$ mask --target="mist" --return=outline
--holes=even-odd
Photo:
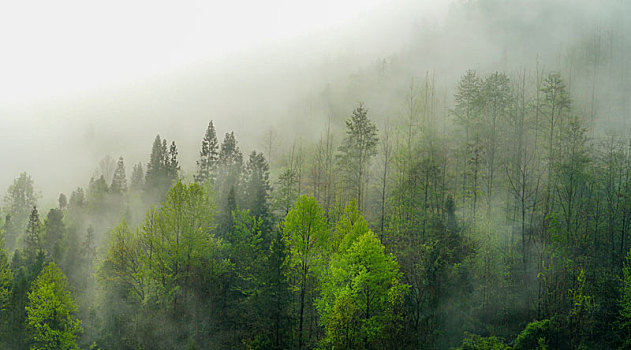
[[[0,230],[13,234],[8,253],[27,251],[29,235],[49,228],[58,209],[68,232],[57,246],[39,250],[66,274],[86,328],[78,343],[94,341],[103,347],[151,348],[158,329],[165,328],[163,347],[201,346],[259,348],[415,348],[444,349],[488,342],[500,349],[528,349],[526,338],[554,348],[614,348],[629,340],[612,324],[631,324],[624,315],[631,302],[624,288],[631,283],[627,233],[631,216],[628,203],[631,118],[631,2],[624,0],[482,0],[256,1],[243,0],[222,4],[194,0],[95,4],[67,0],[54,3],[35,2],[0,5],[0,128],[2,212]],[[335,314],[343,301],[361,309],[350,284],[339,284],[345,267],[359,264],[351,253],[363,245],[378,252],[380,266],[389,301],[373,311],[385,328],[369,331],[359,326],[351,339],[341,340],[333,321],[358,315]],[[190,269],[212,267],[213,275],[185,276],[168,287],[146,253],[161,238],[178,231],[166,229],[179,197],[195,203],[191,217],[204,217],[192,231],[191,246],[201,252]],[[35,182],[36,204],[44,224],[12,228],[11,186],[25,171]],[[313,272],[298,269],[292,225],[307,221],[299,212],[307,207],[320,209],[313,224],[330,243],[314,242]],[[135,329],[119,340],[98,330],[126,328],[106,323],[123,314],[139,315],[150,311],[156,320],[125,320]],[[368,123],[367,149],[352,150],[352,122]],[[86,252],[89,241],[96,244],[90,263],[72,259]],[[274,304],[274,335],[264,307]],[[114,175],[119,156],[124,159],[126,174]],[[140,162],[144,170],[133,185],[132,168]],[[57,201],[61,193],[76,200],[71,206]],[[207,152],[213,140],[209,121],[216,136],[216,155]],[[118,266],[121,261],[135,261],[139,266]],[[165,257],[178,255],[161,246]],[[190,328],[197,320],[207,329]],[[153,282],[136,281],[138,274]]]
[[[331,112],[320,97],[325,88],[347,90],[354,75],[376,70],[378,61],[385,60],[388,70],[387,88],[374,81],[354,82],[353,91],[346,91],[345,114],[359,101],[368,101],[377,118],[395,117],[411,78],[421,78],[430,71],[448,91],[466,68],[486,71],[532,68],[537,60],[551,70],[562,66],[568,54],[583,42],[593,40],[594,32],[607,33],[618,27],[628,31],[628,3],[621,1],[598,3],[590,1],[481,1],[478,6],[464,2],[427,1],[421,2],[398,0],[345,4],[341,9],[330,3],[300,6],[279,2],[260,7],[261,17],[236,16],[239,7],[258,6],[247,2],[217,8],[190,1],[181,5],[159,2],[120,11],[124,4],[115,2],[98,10],[70,1],[47,5],[35,12],[50,10],[60,19],[35,17],[16,22],[32,5],[19,5],[4,12],[3,37],[9,44],[0,62],[4,78],[0,84],[3,97],[0,104],[0,147],[6,150],[0,180],[0,188],[6,188],[22,170],[32,174],[47,203],[87,181],[103,156],[123,157],[131,164],[147,160],[150,140],[157,134],[178,142],[185,171],[192,171],[203,128],[211,118],[216,121],[219,135],[234,130],[246,149],[254,149],[267,128],[293,135],[285,140],[316,136]],[[228,17],[216,24],[205,24],[207,14],[210,21]],[[617,90],[622,97],[627,90]]]

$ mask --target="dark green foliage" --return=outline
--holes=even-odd
[[[262,153],[258,153],[254,150],[250,155],[245,168],[244,181],[244,185],[245,189],[243,197],[243,208],[249,210],[251,215],[261,220],[261,229],[267,242],[270,242],[270,237],[272,225],[272,220],[268,202],[269,200],[271,189],[269,182],[269,166]]]
[[[37,208],[33,207],[30,215],[25,234],[24,245],[24,250],[26,257],[28,261],[33,261],[38,254],[43,251],[43,238],[42,236],[43,226],[39,218],[39,214]]]
[[[555,331],[553,328],[553,324],[550,320],[546,319],[541,321],[536,321],[529,323],[523,331],[516,337],[513,349],[516,350],[533,350],[547,347],[553,339]]]
[[[52,209],[48,212],[44,227],[44,246],[51,257],[51,259],[59,264],[64,253],[64,241],[66,237],[66,230],[65,225],[63,222],[63,212],[59,209]]]

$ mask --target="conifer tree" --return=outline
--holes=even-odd
[[[268,201],[271,189],[269,182],[269,166],[262,153],[258,153],[254,150],[250,155],[245,171],[245,178],[244,209],[248,209],[251,215],[262,220],[262,230],[266,235],[271,229],[271,220],[269,212]]]
[[[37,203],[38,195],[34,188],[34,182],[30,175],[23,171],[8,189],[3,201],[3,207],[4,211],[10,218],[10,222],[5,225],[5,243],[9,252],[15,248],[17,235],[24,231],[29,219],[29,215],[32,209]]]
[[[175,141],[173,141],[170,146],[169,151],[168,160],[165,164],[167,171],[167,178],[169,182],[169,188],[171,183],[178,180],[180,168],[179,163],[177,159],[178,154],[177,147]]]
[[[358,107],[354,110],[351,116],[346,121],[346,135],[339,149],[341,153],[339,158],[341,167],[344,171],[348,185],[353,192],[360,209],[362,208],[364,184],[366,177],[366,173],[371,159],[376,153],[376,148],[378,140],[376,124],[368,119],[367,110],[361,102]]]
[[[26,231],[25,241],[25,245],[24,250],[27,256],[27,261],[33,261],[36,256],[42,249],[42,236],[41,232],[42,230],[42,226],[37,208],[35,205],[32,209]]]
[[[119,157],[116,169],[113,176],[112,181],[110,188],[110,192],[116,194],[124,194],[127,190],[127,183],[126,174],[123,157]]]
[[[62,242],[64,238],[66,229],[63,220],[63,212],[59,209],[50,209],[47,215],[44,227],[45,229],[45,234],[44,239],[45,247],[52,258],[54,262],[60,263],[63,252]]]
[[[147,165],[147,170],[145,176],[145,189],[150,190],[155,188],[159,186],[164,176],[164,156],[161,138],[158,134],[154,141],[151,152],[150,159]]]
[[[197,162],[197,173],[195,176],[195,181],[202,183],[208,179],[212,182],[215,180],[216,170],[219,154],[219,146],[213,122],[211,120],[202,141],[202,145],[200,153],[200,158]]]
[[[140,161],[139,163],[135,164],[132,171],[130,189],[137,191],[142,189],[144,185],[144,173],[143,169],[142,164]]]
[[[177,180],[180,168],[177,158],[178,152],[175,142],[172,142],[169,148],[166,139],[161,140],[158,134],[154,141],[150,158],[145,176],[145,185],[144,183],[145,195],[152,201],[161,201],[173,182]]]

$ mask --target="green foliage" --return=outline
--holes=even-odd
[[[178,181],[167,194],[165,202],[159,209],[149,212],[142,227],[140,235],[143,248],[148,254],[143,254],[142,260],[146,276],[155,283],[154,287],[161,301],[166,304],[177,301],[179,296],[195,283],[195,274],[204,268],[206,260],[213,257],[215,252],[222,244],[210,233],[213,228],[213,215],[214,207],[209,201],[207,195],[199,184],[194,183],[187,186]]]
[[[322,262],[323,256],[327,252],[329,241],[329,232],[327,226],[326,219],[322,210],[317,202],[314,198],[303,195],[296,202],[294,206],[287,215],[283,223],[283,238],[285,243],[289,248],[289,265],[300,277],[301,283],[305,283],[308,275],[312,273],[314,267],[319,267]]]
[[[44,245],[52,258],[52,260],[59,264],[64,253],[63,241],[66,234],[65,224],[63,222],[63,212],[59,209],[51,209],[48,213],[44,226],[45,234],[43,238]]]
[[[43,250],[42,237],[43,226],[39,218],[39,214],[37,208],[33,206],[27,227],[25,236],[24,249],[25,252],[29,261],[32,261],[38,253]]]
[[[8,256],[4,246],[4,242],[2,238],[2,231],[0,231],[0,339],[3,338],[3,334],[5,330],[6,324],[9,320],[7,318],[7,314],[9,307],[8,303],[10,299],[11,291],[11,286],[13,282],[13,273],[9,265]],[[0,341],[0,345],[2,345],[3,341]]]
[[[244,180],[245,191],[243,196],[244,208],[249,210],[251,215],[262,220],[262,229],[265,234],[269,234],[272,226],[268,202],[271,190],[269,182],[269,166],[262,153],[258,153],[254,150],[250,155],[245,169]]]
[[[554,327],[553,322],[548,319],[543,319],[545,320],[531,322],[526,327],[517,337],[514,343],[513,350],[527,350],[546,349],[549,343],[554,336],[554,331],[552,327]]]
[[[619,325],[623,332],[624,336],[622,340],[624,349],[625,348],[631,347],[631,251],[629,251],[626,256],[622,271],[622,277],[620,287],[619,312]]]
[[[463,339],[462,344],[457,350],[507,350],[512,348],[504,343],[498,338],[494,336],[487,337],[483,337],[475,334],[466,333],[466,337]]]
[[[336,228],[334,233],[331,237],[331,247],[332,251],[342,254],[348,250],[362,235],[369,231],[368,224],[359,210],[357,206],[357,202],[353,198],[344,209],[342,216],[338,220],[336,224]]]
[[[303,195],[296,202],[294,206],[287,215],[282,225],[283,233],[283,239],[289,250],[288,263],[290,279],[294,281],[292,288],[299,293],[299,306],[298,348],[301,349],[303,345],[303,331],[306,299],[306,294],[315,287],[309,281],[314,277],[321,275],[323,266],[323,259],[328,249],[329,241],[329,233],[325,216],[320,206],[314,198]]]
[[[383,245],[379,241],[374,233],[360,223],[358,228],[349,224],[349,216],[358,219],[354,203],[347,206],[346,215],[338,224],[338,231],[345,235],[342,240],[349,247],[332,256],[329,272],[324,279],[322,287],[322,296],[318,301],[318,307],[326,333],[323,343],[326,347],[350,349],[372,347],[389,347],[383,341],[396,334],[401,326],[397,311],[409,286],[398,283],[401,276],[398,265],[394,256],[385,254]],[[358,230],[364,231],[357,237]]]
[[[27,225],[32,209],[36,206],[39,195],[34,188],[34,181],[28,173],[24,172],[19,175],[8,189],[6,194],[3,199],[3,211],[6,215],[7,220],[5,220],[4,229],[4,237],[6,246],[8,251],[12,251],[16,246],[18,236],[23,233]]]
[[[30,339],[31,349],[78,349],[77,338],[82,331],[81,322],[73,315],[78,309],[70,294],[67,280],[63,273],[54,263],[50,263],[41,272],[32,285],[28,297],[29,303],[26,307],[27,315],[27,328]]]

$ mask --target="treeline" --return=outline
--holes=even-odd
[[[103,165],[86,190],[79,187],[41,220],[32,179],[25,172],[17,178],[4,197],[2,235],[5,249],[0,252],[0,346],[14,349],[37,348],[168,349],[176,348],[321,349],[534,349],[621,348],[631,343],[631,264],[629,230],[631,219],[631,142],[628,135],[596,138],[560,74],[539,71],[518,74],[465,72],[458,83],[451,107],[436,91],[434,80],[428,77],[422,86],[412,84],[405,99],[403,116],[377,127],[362,103],[346,119],[342,133],[327,126],[318,142],[297,144],[271,167],[263,153],[252,151],[245,160],[234,133],[226,133],[220,144],[212,121],[204,134],[194,176],[183,177],[176,144],[156,136],[145,172],[142,164],[134,165],[128,186],[124,160]]]

